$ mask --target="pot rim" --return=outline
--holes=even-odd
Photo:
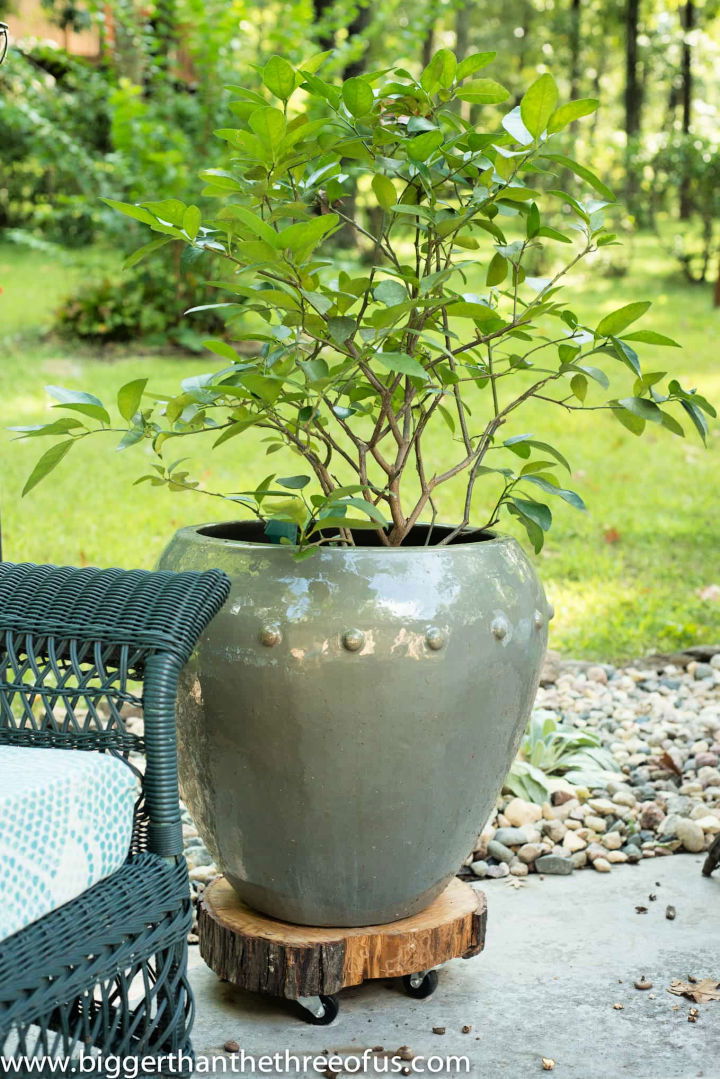
[[[455,553],[464,549],[475,550],[481,547],[485,548],[518,544],[514,537],[491,530],[468,529],[467,532],[478,532],[483,538],[476,540],[467,539],[447,545],[430,545],[423,543],[405,543],[399,546],[369,545],[359,545],[354,547],[325,545],[316,548],[316,554],[325,556],[366,554],[373,555],[408,552],[441,553]],[[283,555],[299,550],[297,545],[285,544],[239,539],[215,534],[212,530],[235,526],[256,524],[255,520],[240,519],[225,521],[213,521],[184,526],[174,532],[174,537],[188,542],[227,548],[236,548]],[[435,528],[452,530],[455,526],[436,523]]]

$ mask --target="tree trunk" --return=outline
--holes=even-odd
[[[472,4],[471,0],[461,0],[456,12],[455,21],[455,53],[459,63],[463,60],[468,52],[472,11]]]
[[[579,96],[580,59],[581,41],[581,0],[570,0],[569,48],[570,56],[569,79],[569,95],[571,100]]]
[[[638,67],[638,43],[641,0],[626,0],[625,21],[625,93],[624,98],[625,110],[626,156],[626,196],[629,207],[633,209],[637,199],[638,187],[636,174],[632,162],[633,145],[640,132],[641,126],[641,90]]]
[[[364,3],[359,6],[354,18],[348,27],[348,42],[364,33],[371,24],[372,11],[369,3]],[[365,70],[367,65],[367,44],[365,44],[361,53],[356,60],[350,62],[343,71],[343,79],[360,76]]]
[[[681,129],[684,136],[689,136],[691,128],[693,93],[692,48],[692,34],[695,27],[695,9],[694,0],[686,0],[683,11],[683,38],[681,68],[681,100],[682,112]],[[689,220],[692,211],[690,185],[687,164],[681,179],[679,214],[681,220]]]
[[[335,36],[331,29],[329,29],[325,23],[325,17],[329,11],[334,5],[334,0],[313,0],[313,25],[320,28],[316,38],[320,51],[327,51],[335,48]]]
[[[431,13],[431,18],[422,43],[422,55],[421,64],[423,69],[429,64],[434,52],[435,34],[435,22]]]
[[[714,305],[716,308],[720,308],[720,260],[719,258],[718,267],[718,271],[716,280],[715,284],[714,295]]]

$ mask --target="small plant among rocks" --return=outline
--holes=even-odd
[[[269,454],[289,448],[306,466],[298,475],[260,477],[249,489],[215,493],[261,519],[285,526],[285,542],[297,542],[304,554],[322,542],[357,543],[361,529],[375,532],[374,542],[400,546],[422,518],[435,523],[439,494],[458,476],[464,484],[463,510],[451,528],[435,531],[434,542],[449,544],[471,525],[489,529],[506,513],[522,523],[536,552],[552,522],[551,499],[584,509],[582,499],[558,478],[570,465],[557,447],[526,431],[521,417],[527,404],[566,412],[605,409],[637,436],[650,424],[681,436],[685,417],[704,440],[713,408],[701,395],[658,370],[643,372],[637,348],[675,347],[676,342],[649,329],[634,329],[651,303],[630,301],[589,325],[581,320],[561,288],[580,261],[617,240],[604,221],[614,195],[593,171],[558,151],[555,136],[598,107],[592,98],[561,103],[553,76],[541,74],[514,109],[498,111],[510,94],[501,84],[481,73],[496,57],[489,51],[458,60],[442,48],[418,77],[403,69],[370,73],[335,84],[320,76],[322,58],[295,67],[276,55],[262,69],[262,91],[238,89],[237,126],[216,132],[229,148],[229,168],[202,170],[203,193],[217,204],[209,214],[176,198],[110,205],[156,233],[133,262],[175,243],[215,269],[228,333],[204,343],[222,366],[184,379],[177,393],[150,394],[144,378],[119,389],[120,425],[94,393],[52,389],[63,415],[50,423],[18,430],[22,437],[56,436],[59,440],[41,458],[24,487],[29,492],[82,438],[108,432],[120,449],[149,442],[157,459],[141,480],[177,491],[202,489],[177,451],[178,441],[208,435],[215,446],[259,432]],[[365,247],[366,263],[351,264],[333,240],[344,229]],[[551,248],[552,275],[540,279],[527,270],[541,248]],[[615,368],[629,380],[620,395],[610,391]],[[568,173],[580,183],[576,194],[561,187]]]

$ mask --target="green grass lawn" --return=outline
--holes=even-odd
[[[701,589],[720,582],[720,436],[714,424],[707,452],[692,433],[684,441],[658,429],[637,440],[605,413],[569,414],[560,409],[545,411],[533,403],[512,433],[529,431],[558,445],[570,459],[574,469],[571,485],[583,495],[590,511],[583,515],[558,502],[553,505],[555,524],[537,564],[557,612],[550,644],[568,654],[614,660],[720,639],[720,601],[700,598]],[[99,438],[75,449],[51,477],[22,501],[21,487],[41,449],[40,442],[16,442],[0,437],[5,555],[7,559],[152,567],[173,529],[182,524],[236,516],[232,506],[200,495],[176,495],[131,483],[144,469],[144,447],[104,454]],[[1,426],[38,422],[48,417],[47,382],[90,389],[109,401],[122,383],[149,374],[153,388],[174,388],[181,377],[214,369],[213,358],[92,352],[42,336],[65,289],[106,265],[109,255],[95,252],[57,256],[0,245]],[[680,340],[684,351],[641,347],[646,370],[673,368],[683,383],[720,402],[720,369],[717,358],[720,312],[712,309],[710,289],[685,286],[676,269],[648,238],[636,241],[632,271],[625,278],[607,278],[591,268],[575,280],[578,313],[592,320],[632,299],[652,299],[655,305],[645,324]],[[197,455],[201,446],[189,447],[196,475],[210,486],[231,491],[253,485],[269,470],[259,441],[237,439],[203,462]],[[459,513],[461,493],[458,485],[439,504],[444,520]],[[439,432],[433,448],[433,468],[447,460],[452,448]],[[270,465],[278,471],[298,471],[297,459],[276,454]],[[486,513],[479,494],[477,520]]]

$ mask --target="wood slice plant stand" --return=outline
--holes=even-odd
[[[406,994],[419,999],[432,995],[439,979],[435,967],[453,958],[470,958],[483,950],[486,928],[486,903],[484,894],[455,878],[427,909],[414,916],[384,925],[348,928],[321,928],[296,925],[278,921],[253,911],[243,903],[223,876],[209,885],[200,904],[198,932],[201,957],[219,977],[243,989],[291,999],[298,1003],[303,1019],[312,1024],[327,1025],[337,1016],[340,1007],[335,993],[371,978],[400,978]]]

